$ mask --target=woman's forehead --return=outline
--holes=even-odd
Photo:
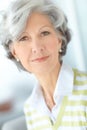
[[[50,23],[51,25],[51,22],[48,16],[44,14],[36,12],[34,13],[32,13],[29,18],[28,17],[27,23],[31,23],[32,25],[32,21],[34,23],[41,23],[41,22],[45,24],[46,23]]]
[[[26,27],[27,30],[29,26],[29,28],[38,27],[43,28],[47,27],[51,28],[49,27],[52,27],[52,24],[48,16],[40,13],[34,13],[28,18],[27,22]]]

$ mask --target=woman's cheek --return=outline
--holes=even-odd
[[[47,48],[49,48],[50,51],[54,51],[57,50],[58,52],[58,42],[54,40],[49,41],[49,44],[46,45],[48,45]]]

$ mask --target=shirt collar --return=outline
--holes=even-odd
[[[61,69],[59,74],[56,86],[54,93],[54,98],[56,98],[58,96],[66,96],[72,93],[73,87],[74,74],[72,68],[64,63],[62,63]]]

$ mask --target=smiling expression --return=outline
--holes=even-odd
[[[14,57],[19,59],[21,63],[27,71],[34,73],[40,73],[47,72],[47,73],[53,70],[55,66],[57,66],[59,64],[59,60],[58,59],[59,55],[58,51],[60,50],[61,46],[61,39],[59,38],[58,37],[57,33],[54,28],[52,24],[47,16],[39,13],[33,13],[29,18],[27,22],[27,23],[26,27],[24,31],[17,41],[12,44],[12,49],[11,51],[14,56]]]

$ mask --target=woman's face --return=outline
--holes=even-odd
[[[17,41],[12,44],[11,51],[14,56],[14,57],[19,59],[21,63],[27,71],[37,74],[38,73],[47,73],[53,70],[55,66],[59,64],[58,56],[59,58],[59,53],[58,53],[61,47],[61,39],[59,39],[57,34],[53,26],[47,16],[39,13],[33,13],[29,18],[25,29],[24,31]]]

